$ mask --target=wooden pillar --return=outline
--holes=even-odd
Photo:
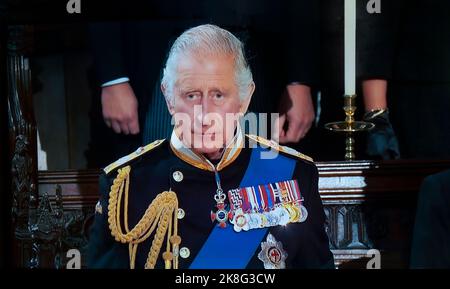
[[[21,25],[7,26],[7,53],[6,58],[8,117],[11,175],[11,185],[12,203],[11,210],[12,218],[13,234],[16,239],[15,246],[15,254],[16,266],[33,267],[33,256],[27,248],[32,240],[31,225],[35,223],[35,214],[38,203],[37,174],[37,144],[36,125],[33,110],[30,63],[29,61],[32,50],[33,36],[33,26]]]

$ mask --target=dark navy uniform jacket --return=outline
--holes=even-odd
[[[167,140],[156,148],[137,157],[126,164],[131,166],[129,202],[128,208],[129,222],[131,229],[142,217],[145,211],[156,195],[171,188],[177,195],[180,207],[185,211],[185,216],[178,221],[178,229],[181,240],[180,248],[187,247],[191,253],[188,258],[179,258],[179,269],[188,268],[203,245],[216,224],[211,222],[210,213],[215,204],[214,196],[216,189],[216,184],[213,172],[200,169],[182,160],[174,154]],[[325,216],[321,200],[318,191],[318,171],[314,163],[294,156],[287,155],[296,159],[296,164],[293,179],[297,179],[308,215],[306,221],[299,223],[291,223],[284,226],[269,227],[268,231],[280,242],[287,253],[286,268],[334,268],[333,256],[329,248],[329,240],[325,230]],[[100,200],[101,210],[96,210],[95,220],[90,234],[88,264],[88,268],[129,268],[128,244],[122,244],[114,240],[108,226],[108,201],[110,188],[114,179],[117,175],[117,168],[107,174],[103,173],[100,178],[100,187],[101,195]],[[252,148],[246,146],[232,163],[220,171],[221,184],[224,192],[238,187],[248,166]],[[152,242],[152,237],[139,245],[136,260],[136,268],[143,268]],[[261,249],[259,245],[246,268],[264,268],[264,264],[257,256]],[[176,181],[173,176],[174,171],[182,172],[183,177],[181,181]],[[161,257],[162,249],[155,268],[164,268],[164,263]],[[227,244],[223,243],[223,250],[227,250]]]

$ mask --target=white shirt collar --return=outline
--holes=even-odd
[[[186,146],[179,138],[175,132],[175,130],[173,130],[170,141],[170,145],[173,151],[179,158],[188,163],[198,168],[211,171],[215,170],[219,171],[224,168],[230,164],[236,159],[244,145],[244,140],[243,133],[239,123],[236,129],[236,133],[229,143],[226,147],[219,163],[215,166],[204,156],[200,154],[196,153]]]

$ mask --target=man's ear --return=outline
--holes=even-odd
[[[162,83],[161,85],[161,90],[164,96],[166,103],[168,109],[171,116],[172,114],[172,117],[174,113],[173,100],[172,103],[167,99],[171,98],[167,95],[167,90],[165,86]]]
[[[253,94],[255,90],[255,84],[253,81],[249,86],[247,92],[247,94],[245,98],[241,100],[240,108],[240,112],[244,115],[247,111]]]

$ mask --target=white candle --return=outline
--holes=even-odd
[[[356,60],[356,0],[344,0],[345,4],[344,23],[344,64],[345,74],[344,72],[345,80],[345,95],[355,95],[355,86],[356,78],[355,74],[356,64],[355,66]]]

